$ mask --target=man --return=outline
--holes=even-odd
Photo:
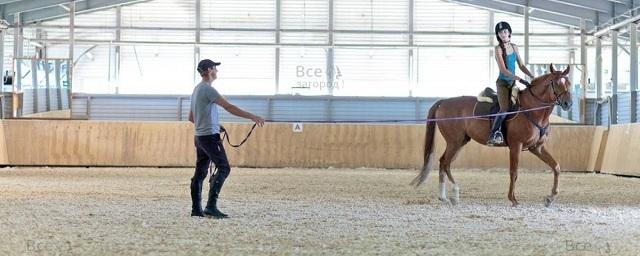
[[[191,216],[221,218],[227,218],[228,216],[217,209],[217,199],[225,180],[228,176],[230,172],[230,168],[220,135],[220,130],[218,110],[218,105],[230,113],[237,116],[249,119],[256,123],[261,128],[264,123],[264,119],[258,116],[243,110],[228,102],[212,87],[212,83],[217,77],[217,66],[222,63],[212,61],[208,59],[204,59],[199,62],[197,69],[203,80],[195,87],[191,97],[191,105],[189,115],[189,121],[194,123],[195,133],[195,145],[197,153],[197,159],[195,173],[191,181],[191,185],[192,209]],[[209,180],[210,188],[206,207],[203,212],[201,206],[201,194],[203,182],[207,175],[208,168],[211,161],[215,164],[217,171]]]

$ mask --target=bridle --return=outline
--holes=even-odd
[[[559,79],[552,79],[549,85],[551,86],[555,99],[553,103],[548,102],[541,99],[536,95],[532,91],[533,86],[526,88],[529,92],[538,102],[543,103],[544,106],[549,107],[556,105],[560,106],[561,105],[560,101],[560,97],[569,92],[566,90],[559,92],[558,89],[558,85],[555,81]],[[529,112],[524,112],[525,117],[538,129],[539,133],[539,137],[542,138],[548,132],[548,128],[550,123],[548,123],[544,126],[539,125],[530,115]],[[568,80],[568,76],[564,75],[560,77],[560,79],[564,78],[564,79]]]
[[[552,103],[550,103],[541,99],[535,94],[534,94],[532,90],[533,86],[529,87],[528,90],[531,95],[538,101],[544,104],[549,106],[556,105],[561,106],[560,99],[564,94],[568,93],[568,89],[561,92],[560,93],[558,89],[558,85],[556,82],[557,79],[552,79],[550,83],[551,88],[553,93],[555,97],[555,101]],[[564,78],[564,79],[568,80],[568,77],[564,74],[560,79]]]

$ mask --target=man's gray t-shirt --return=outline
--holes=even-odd
[[[220,132],[218,109],[216,104],[213,101],[222,96],[207,82],[202,81],[195,87],[191,97],[191,104],[190,109],[193,114],[194,121],[195,135],[197,136],[212,135]]]

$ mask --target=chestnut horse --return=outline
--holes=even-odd
[[[569,89],[571,85],[567,75],[570,70],[569,66],[563,71],[556,71],[551,63],[549,73],[535,78],[527,89],[520,92],[518,97],[519,111],[512,117],[507,118],[503,127],[506,128],[505,144],[497,146],[509,147],[510,160],[510,182],[508,197],[514,207],[518,205],[514,191],[518,173],[518,164],[521,151],[528,150],[550,166],[553,171],[554,179],[551,194],[545,198],[545,206],[549,207],[554,201],[558,193],[558,180],[561,168],[544,146],[547,135],[547,129],[554,104],[561,106],[564,111],[569,110],[572,104],[571,95]],[[440,159],[439,172],[439,199],[444,202],[449,202],[446,195],[445,174],[453,185],[451,203],[456,204],[459,200],[459,188],[451,174],[450,169],[451,164],[462,147],[472,139],[481,144],[485,145],[490,133],[491,120],[484,118],[474,118],[455,120],[440,120],[469,116],[473,116],[477,97],[462,96],[438,101],[429,109],[425,141],[424,164],[419,174],[411,183],[417,187],[425,181],[431,169],[435,127],[437,125],[446,142],[446,149]],[[441,119],[434,122],[428,120]]]

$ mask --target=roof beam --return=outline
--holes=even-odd
[[[0,4],[4,4],[14,2],[21,1],[19,0],[0,0]]]
[[[41,21],[53,19],[61,17],[68,16],[69,12],[57,5],[46,8],[22,13],[20,17],[23,24],[31,23],[37,21]],[[119,5],[125,5],[148,1],[150,0],[87,0],[76,2],[76,13],[93,11],[113,7]],[[13,14],[9,14],[3,19],[13,22]]]
[[[596,16],[599,14],[596,11],[580,7],[572,6],[548,0],[537,0],[533,1],[523,0],[498,0],[504,3],[511,4],[524,7],[530,7],[534,8],[538,10],[542,10],[560,15],[579,18],[583,18],[592,22],[597,20]],[[609,12],[606,13],[610,18]],[[604,18],[601,15],[600,18]]]
[[[524,15],[524,8],[515,5],[505,4],[507,5],[491,0],[450,0],[450,2],[458,3],[475,7],[494,11],[510,13],[513,14]],[[545,10],[538,10],[530,13],[530,17],[547,22],[549,22],[565,26],[569,26],[577,28],[581,27],[580,26],[580,20],[577,18],[560,15],[544,11]],[[590,29],[594,26],[591,24],[589,24],[586,29]]]
[[[609,2],[623,4],[629,6],[631,6],[632,2],[632,0],[608,0]]]
[[[579,7],[586,8],[600,12],[609,13],[611,9],[612,3],[618,8],[626,10],[629,6],[623,4],[607,1],[609,0],[591,0],[587,1],[583,0],[549,0],[551,1],[568,5],[575,7]]]
[[[20,1],[8,3],[4,7],[4,13],[8,15],[14,14],[20,12],[20,13],[46,8],[60,4],[69,3],[73,0],[39,0],[37,1]],[[79,3],[80,1],[76,2]]]

